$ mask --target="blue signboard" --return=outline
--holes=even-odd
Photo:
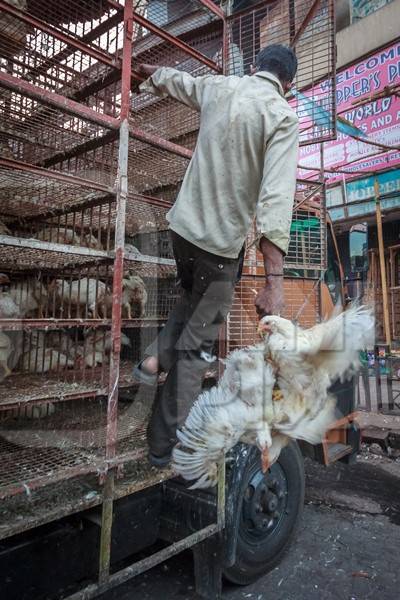
[[[348,203],[360,201],[374,198],[374,187],[375,177],[365,178],[351,181],[346,184],[347,200]],[[391,194],[395,192],[400,192],[400,169],[377,174],[377,178],[379,183],[379,190],[381,195]]]
[[[333,221],[339,220],[348,217],[360,216],[375,213],[375,195],[374,188],[375,176],[365,178],[351,181],[346,184],[346,193],[344,196],[342,185],[335,186],[327,190],[327,204],[330,216]],[[396,169],[382,173],[377,173],[376,178],[378,179],[380,195],[382,196],[381,203],[382,210],[387,210],[400,207],[400,169]],[[385,198],[389,193],[391,197]]]

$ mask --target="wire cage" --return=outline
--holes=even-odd
[[[298,179],[293,209],[288,251],[285,258],[284,267],[286,275],[294,275],[298,277],[317,277],[326,269],[326,221],[325,198],[325,187],[323,182],[302,180]],[[264,266],[263,257],[254,244],[256,232],[254,226],[247,239],[247,250],[245,258],[245,272],[255,275],[264,275]]]
[[[84,474],[97,472],[103,468],[106,444],[107,402],[104,397],[78,399],[73,402],[59,402],[49,401],[38,404],[30,404],[0,413],[0,454],[2,458],[0,472],[0,499],[23,492],[27,489],[34,490],[47,484]],[[134,411],[131,404],[120,404],[118,414],[117,462],[129,458],[142,458],[145,451],[145,427],[154,397],[153,393],[141,390],[136,393]]]
[[[226,327],[225,350],[229,352],[237,348],[256,343],[260,340],[257,331],[258,317],[254,306],[255,295],[265,286],[265,278],[261,276],[245,274],[236,288],[232,308],[229,314]],[[297,322],[303,327],[311,327],[318,321],[320,312],[318,280],[297,278],[298,277],[285,277],[284,286],[285,310],[282,316]]]
[[[143,355],[143,349],[153,341],[179,296],[165,216],[176,198],[196,142],[200,115],[177,101],[138,92],[142,78],[136,67],[141,63],[159,64],[187,71],[195,76],[225,72],[246,73],[258,49],[269,38],[296,46],[300,61],[297,89],[330,114],[334,111],[333,1],[290,0],[286,21],[278,2],[267,2],[226,18],[217,1],[205,0],[152,1],[72,0],[66,5],[52,0],[0,0],[0,409],[0,496],[4,508],[0,515],[0,539],[68,513],[60,500],[50,509],[53,486],[68,482],[68,490],[78,490],[68,509],[69,513],[104,502],[100,582],[109,580],[109,555],[113,500],[131,491],[156,484],[168,476],[153,473],[144,459],[146,448],[145,428],[156,390],[142,389],[133,379],[133,366]],[[309,183],[302,183],[298,189],[291,243],[285,269],[307,271],[308,278],[291,277],[286,283],[292,311],[306,321],[314,318],[319,306],[314,284],[326,258],[323,242],[324,210]],[[260,283],[260,258],[253,247],[249,251],[228,324],[228,349],[253,341],[254,293]],[[318,128],[305,100],[293,97],[303,130],[315,140],[327,139],[334,133],[334,123]],[[323,76],[333,81],[321,98],[311,98],[309,89]],[[218,521],[213,530],[202,531],[203,539],[223,526],[223,499],[220,485]],[[31,500],[37,514],[17,519],[9,514],[24,515],[22,494]],[[87,498],[77,479],[88,476],[97,498]]]
[[[334,4],[333,0],[320,0],[315,2],[308,0],[277,0],[266,2],[261,2],[233,14],[227,19],[229,56],[228,63],[228,73],[241,76],[250,74],[251,65],[255,65],[257,55],[260,49],[270,44],[282,44],[293,47],[298,59],[298,70],[293,89],[293,97],[290,102],[298,114],[300,126],[300,141],[302,145],[324,141],[334,138],[336,134],[335,115],[336,106],[335,83],[335,35]],[[323,90],[316,91],[318,81],[327,80]]]
[[[132,40],[127,41],[126,15],[130,9],[114,1],[73,0],[67,6],[38,0],[0,1],[0,336],[0,452],[4,467],[0,474],[0,498],[49,487],[83,474],[98,473],[103,481],[110,466],[141,459],[145,450],[145,426],[154,393],[140,389],[133,379],[132,369],[156,334],[179,297],[171,254],[166,217],[191,157],[199,125],[198,114],[179,103],[137,92],[141,77],[134,69],[137,62],[162,63],[198,74],[221,72],[223,20],[199,1],[176,2],[161,16],[154,2],[133,1]],[[126,116],[129,120],[127,168],[128,194],[121,204],[121,124]],[[109,414],[119,388],[132,401]],[[124,48],[133,42],[131,65],[124,58]],[[126,241],[121,262],[121,223]],[[10,531],[0,518],[0,537]],[[120,288],[120,308],[113,293]],[[127,79],[132,85],[128,104],[127,97]],[[150,486],[154,480],[148,475],[142,479]],[[115,427],[116,444],[110,432]]]
[[[318,322],[320,314],[320,282],[326,268],[326,216],[323,183],[298,180],[294,205],[289,246],[284,265],[284,286],[285,308],[284,317],[297,322],[304,327],[309,327]],[[265,273],[263,257],[254,244],[255,228],[248,237],[242,277],[236,288],[233,305],[228,318],[224,336],[224,350],[228,352],[236,348],[255,343],[260,339],[257,333],[258,318],[254,304],[256,295],[265,285]]]

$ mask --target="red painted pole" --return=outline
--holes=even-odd
[[[132,39],[133,25],[133,0],[126,0],[124,10],[124,37],[122,67],[121,91],[120,136],[116,198],[117,202],[117,210],[115,236],[115,254],[113,275],[112,318],[111,332],[112,348],[110,356],[109,387],[107,411],[106,442],[106,460],[109,464],[104,487],[100,548],[99,571],[99,580],[102,584],[109,579],[110,571],[111,542],[114,490],[115,469],[112,465],[117,449],[118,417],[118,393],[121,341],[121,304],[124,263],[124,250],[126,203],[128,192],[128,167],[129,127],[128,118],[130,110],[131,78]]]

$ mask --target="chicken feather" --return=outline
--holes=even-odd
[[[265,469],[277,460],[282,449],[291,439],[301,439],[313,444],[321,443],[327,429],[336,419],[335,398],[328,393],[329,386],[336,380],[355,370],[359,363],[359,351],[373,343],[374,321],[369,310],[363,307],[352,306],[346,312],[334,315],[326,321],[308,330],[304,330],[287,320],[276,316],[263,317],[258,330],[264,339],[260,344],[231,352],[225,361],[226,369],[217,386],[202,393],[193,406],[182,428],[177,431],[178,443],[173,451],[173,466],[176,472],[188,480],[195,480],[193,489],[215,485],[217,481],[217,464],[238,441],[257,445],[262,454],[262,463]],[[281,392],[276,393],[276,384]]]

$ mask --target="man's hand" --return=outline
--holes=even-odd
[[[139,63],[136,67],[135,71],[137,71],[139,75],[141,75],[147,79],[149,77],[159,68],[159,65],[152,65],[145,63]]]
[[[271,277],[268,278],[265,286],[258,293],[255,300],[255,305],[258,316],[261,318],[266,315],[279,314],[283,312],[284,306],[284,298],[283,277]]]

